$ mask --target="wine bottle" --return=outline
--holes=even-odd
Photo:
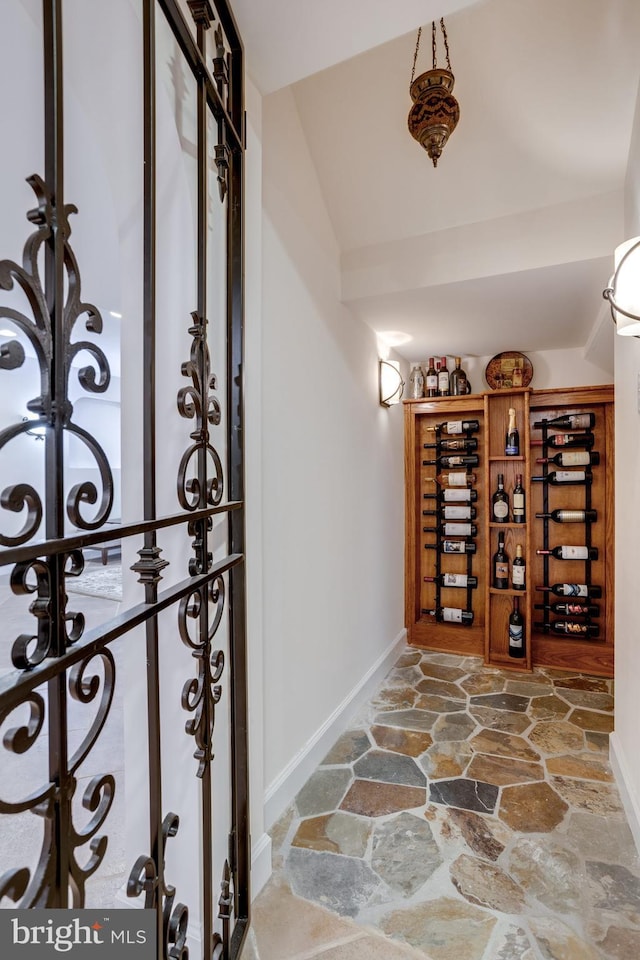
[[[546,445],[555,448],[583,448],[588,449],[592,448],[595,442],[595,434],[588,432],[582,433],[566,433],[556,434],[547,438]],[[531,440],[531,446],[543,446],[546,441],[540,440]]]
[[[476,542],[464,540],[442,540],[439,545],[430,543],[424,544],[425,549],[431,549],[435,550],[439,548],[440,553],[447,554],[476,554]]]
[[[441,587],[464,588],[476,588],[478,582],[477,577],[464,574],[445,573],[437,577],[424,577],[424,581],[429,582],[439,583]]]
[[[475,524],[459,522],[447,522],[442,524],[438,528],[432,527],[423,527],[423,532],[428,533],[439,533],[447,537],[452,537],[459,536],[464,537],[477,535],[477,527]]]
[[[505,439],[505,456],[518,456],[520,451],[519,442],[519,432],[516,423],[516,412],[514,408],[509,408],[508,415],[508,424]]]
[[[512,511],[513,517],[513,522],[518,523],[526,523],[525,493],[522,483],[522,474],[516,474],[516,482],[513,491],[513,507]]]
[[[454,471],[452,472],[440,474],[434,478],[425,478],[425,482],[434,482],[442,486],[448,485],[452,487],[470,487],[476,482],[477,478],[476,474],[470,473],[463,471]]]
[[[575,510],[571,509],[556,509],[548,513],[536,513],[536,518],[541,519],[550,519],[557,523],[569,523],[574,522],[581,523],[597,521],[597,510],[588,509],[590,510],[579,509]]]
[[[572,602],[554,602],[550,604],[536,604],[535,608],[552,612],[558,614],[568,616],[600,617],[600,607],[596,604]]]
[[[434,460],[422,460],[423,466],[428,466],[435,465],[447,469],[453,467],[475,467],[479,465],[479,456],[476,454],[464,454],[460,455],[447,455],[439,457]]]
[[[546,427],[550,427],[562,429],[590,429],[595,426],[596,418],[594,413],[584,413],[582,414],[576,414],[562,415],[549,420],[544,420],[538,421],[533,424],[533,428],[540,429]]]
[[[598,560],[598,548],[580,545],[559,545],[549,549],[536,549],[537,555],[550,555],[557,559],[568,560]]]
[[[512,589],[522,591],[526,591],[526,563],[523,554],[523,549],[521,544],[516,544],[516,555],[513,561],[512,568]]]
[[[446,357],[442,357],[440,367],[438,373],[438,396],[447,396],[449,393],[449,372],[447,366],[447,361]]]
[[[546,476],[532,476],[530,481],[548,483],[552,485],[588,485],[592,483],[593,475],[590,470],[570,470],[565,471],[555,471],[550,473]]]
[[[573,636],[596,637],[599,635],[599,625],[591,623],[571,621],[567,620],[557,620],[548,624],[540,623],[536,623],[535,626],[541,629],[550,629],[555,633]]]
[[[558,466],[566,467],[567,466],[579,466],[598,465],[600,460],[600,454],[597,452],[591,452],[587,451],[581,452],[575,451],[566,451],[568,452],[559,453],[552,457],[540,458],[536,459],[535,463],[552,463]]]
[[[437,431],[446,435],[459,435],[464,433],[468,434],[478,432],[480,425],[478,420],[470,419],[472,420],[460,420],[443,422],[434,426],[427,427],[428,431],[433,432]]]
[[[449,379],[449,393],[453,396],[458,396],[465,395],[469,392],[468,385],[469,387],[467,376],[465,372],[461,367],[461,357],[455,357],[455,368],[451,373]]]
[[[519,607],[519,598],[514,596],[512,612],[509,617],[508,626],[508,652],[510,657],[517,658],[523,658],[525,655],[525,642],[524,619]]]
[[[557,583],[550,586],[542,585],[536,586],[536,590],[543,592],[551,592],[558,596],[589,598],[599,599],[602,595],[602,588],[598,585],[571,583]]]
[[[426,449],[439,448],[444,451],[457,450],[463,450],[469,452],[477,450],[478,446],[478,442],[477,438],[452,438],[450,439],[443,439],[435,443],[426,443],[422,445]]]
[[[438,622],[457,623],[469,626],[473,624],[474,615],[473,611],[459,608],[449,607],[440,607],[440,608],[428,610],[422,610],[422,613],[435,617]]]
[[[504,476],[500,473],[497,478],[497,487],[492,497],[492,520],[495,522],[504,523],[508,522],[509,516],[509,495],[504,489]]]
[[[493,587],[497,589],[508,589],[509,585],[509,559],[505,550],[504,539],[504,535],[500,532],[498,540],[498,548],[493,557]]]
[[[423,516],[429,516],[436,515],[445,520],[472,520],[476,518],[476,508],[466,505],[445,505],[438,510],[422,510]]]
[[[429,357],[428,367],[426,375],[426,397],[434,397],[438,395],[438,377],[434,363],[434,357]]]
[[[477,491],[465,487],[460,488],[444,488],[440,493],[423,493],[423,499],[435,499],[439,501],[447,503],[458,502],[477,502],[478,496]]]
[[[411,395],[412,399],[418,399],[424,397],[424,377],[422,369],[420,365],[415,365],[412,370],[410,375]]]

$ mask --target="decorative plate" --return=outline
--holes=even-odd
[[[533,365],[527,356],[519,352],[513,351],[507,351],[498,354],[489,361],[485,371],[485,378],[490,388],[496,390],[530,386],[533,375]]]

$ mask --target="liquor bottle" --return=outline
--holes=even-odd
[[[435,617],[438,622],[457,623],[469,626],[473,623],[474,614],[473,611],[450,607],[440,607],[440,608],[428,610],[423,610],[422,613]]]
[[[568,616],[600,617],[600,608],[597,604],[583,603],[579,602],[554,602],[550,604],[536,604],[535,608],[552,612],[558,614]]]
[[[468,434],[478,432],[480,425],[478,420],[470,419],[472,420],[464,420],[448,421],[432,426],[427,427],[427,430],[433,432],[437,431],[446,435],[459,435],[464,433]]]
[[[526,523],[525,493],[522,484],[522,474],[516,474],[516,482],[513,491],[513,506],[512,510],[513,518],[513,522],[518,523]]]
[[[438,396],[447,396],[449,393],[449,372],[447,366],[447,361],[446,357],[442,357],[438,375]]]
[[[558,596],[589,598],[599,599],[602,595],[602,588],[598,585],[592,585],[573,583],[557,583],[550,586],[542,585],[536,586],[536,590],[543,592],[550,592]]]
[[[557,523],[569,523],[574,522],[581,523],[597,521],[597,510],[588,509],[590,510],[579,509],[575,510],[571,509],[556,509],[548,513],[536,513],[536,518],[541,519],[550,519]]]
[[[466,395],[469,391],[469,386],[467,376],[465,372],[461,367],[461,357],[455,357],[455,368],[451,373],[449,379],[449,393],[453,396],[457,396]]]
[[[441,587],[464,588],[476,588],[478,583],[477,577],[471,576],[464,574],[445,573],[437,577],[424,577],[424,581],[429,582],[439,583]]]
[[[564,620],[557,620],[548,624],[540,623],[536,623],[535,626],[541,629],[550,629],[555,633],[573,636],[592,637],[597,637],[599,634],[599,625],[590,623]]]
[[[476,554],[476,542],[464,540],[444,540],[437,544],[424,544],[425,549],[439,549],[439,552],[445,554]]]
[[[476,474],[470,473],[463,471],[453,471],[455,472],[443,473],[434,478],[425,478],[425,482],[434,482],[441,486],[462,487],[470,487],[476,482],[477,478]]]
[[[444,520],[472,520],[476,518],[476,508],[466,505],[455,504],[453,505],[445,505],[437,510],[422,510],[423,516],[431,516],[435,515],[439,516]]]
[[[410,375],[411,393],[411,397],[414,399],[418,399],[424,397],[424,376],[420,365],[415,365],[412,370]]]
[[[497,481],[497,488],[492,497],[492,519],[494,522],[505,523],[509,521],[509,498],[508,494],[504,489],[504,479],[503,474],[498,474]]]
[[[500,532],[498,542],[498,548],[493,557],[493,587],[497,589],[508,589],[509,585],[509,559],[504,547],[504,535]]]
[[[423,532],[428,533],[439,533],[447,537],[453,537],[457,536],[464,537],[477,535],[477,525],[469,523],[446,522],[437,527],[423,527]]]
[[[591,413],[585,413],[581,414],[576,414],[562,415],[549,420],[544,420],[538,421],[533,424],[533,428],[542,429],[544,426],[562,429],[590,429],[594,427],[596,420],[595,414]]]
[[[474,467],[479,465],[479,458],[477,454],[470,454],[466,455],[447,455],[439,457],[434,460],[426,460],[422,461],[423,466],[436,465],[445,469],[453,467]]]
[[[460,488],[445,488],[438,493],[423,493],[423,499],[434,499],[444,503],[463,502],[477,502],[478,496],[477,491],[466,487]]]
[[[559,545],[549,549],[536,549],[537,555],[550,555],[557,559],[568,560],[598,560],[598,548],[580,545]]]
[[[520,451],[519,444],[519,432],[516,423],[516,412],[514,408],[509,408],[508,415],[509,416],[507,429],[505,437],[505,456],[518,456]]]
[[[555,448],[583,448],[588,449],[592,448],[595,442],[595,435],[589,431],[582,433],[564,433],[556,434],[547,438],[546,445]],[[544,440],[531,440],[531,446],[544,446]]]
[[[548,483],[552,485],[588,485],[592,483],[593,475],[590,470],[569,470],[565,471],[555,471],[550,473],[546,476],[532,476],[530,481]]]
[[[426,397],[434,397],[438,395],[438,377],[434,363],[434,357],[429,357],[428,367],[426,375]]]
[[[508,652],[510,657],[517,658],[523,658],[525,655],[525,643],[524,620],[523,616],[519,608],[519,597],[513,597],[513,608],[508,620]]]
[[[585,451],[583,452],[573,451],[559,453],[552,457],[540,458],[536,459],[535,463],[552,463],[558,466],[564,467],[571,466],[581,466],[598,465],[600,460],[600,453]]]
[[[523,549],[521,544],[516,544],[516,555],[513,561],[512,568],[512,589],[522,591],[526,591],[526,563],[523,554]]]
[[[435,443],[426,443],[422,445],[426,449],[439,448],[444,451],[459,450],[470,452],[477,450],[479,441],[475,438],[470,438],[458,438],[442,439]]]

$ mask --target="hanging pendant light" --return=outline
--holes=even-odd
[[[410,94],[414,102],[408,117],[408,125],[410,133],[425,149],[432,160],[435,167],[445,145],[458,122],[460,114],[458,102],[452,93],[455,79],[451,69],[447,35],[443,18],[440,18],[440,26],[444,42],[447,67],[437,67],[436,44],[436,23],[432,21],[432,69],[421,74],[414,80],[422,28],[418,32],[411,77]]]

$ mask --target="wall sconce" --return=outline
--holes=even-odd
[[[404,382],[400,370],[400,365],[398,361],[386,360],[379,360],[379,392],[380,404],[387,407],[400,402],[404,388]]]
[[[603,292],[603,296],[610,304],[612,318],[616,326],[616,331],[619,335],[640,337],[640,237],[636,237],[622,243],[614,251],[614,273],[607,288]]]

